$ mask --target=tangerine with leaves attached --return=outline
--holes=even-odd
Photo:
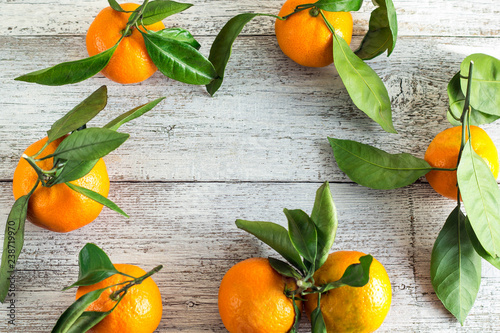
[[[424,158],[432,167],[437,168],[452,169],[457,167],[458,157],[460,149],[462,134],[462,126],[456,126],[445,130],[436,135],[428,147]],[[470,126],[471,132],[471,142],[473,150],[484,159],[496,179],[498,177],[499,167],[498,152],[492,140],[484,130],[476,126]],[[457,175],[456,171],[446,171],[432,170],[426,174],[426,178],[434,190],[438,193],[453,200],[457,200],[458,191],[457,182]]]
[[[286,55],[298,64],[309,67],[323,67],[333,63],[333,37],[317,8],[311,8],[292,14],[284,20],[277,19],[275,25],[275,31],[278,43],[282,51]],[[341,37],[350,45],[353,29],[353,20],[350,12],[332,12],[322,11],[328,21],[335,28],[335,33]],[[283,17],[293,13],[296,7],[303,4],[308,4],[312,2],[305,0],[287,0],[281,9],[278,15]]]
[[[124,84],[137,83],[145,80],[151,76],[156,72],[157,68],[148,54],[142,34],[136,27],[131,27],[130,34],[125,35],[115,51],[108,64],[102,71],[103,75],[116,82]],[[88,54],[92,56],[107,50],[114,46],[120,39],[125,31],[126,26],[131,13],[118,12],[108,6],[98,14],[90,26],[86,36],[86,43]],[[156,31],[166,28],[162,22],[158,22],[151,25],[145,25],[146,29]],[[133,11],[139,7],[139,4],[127,3],[120,6],[126,11]]]
[[[40,183],[28,201],[27,220],[38,226],[55,232],[68,232],[84,226],[95,220],[102,210],[103,206],[95,201],[71,189],[65,184],[57,184],[50,187],[45,187]],[[94,191],[107,198],[110,183],[104,160],[100,159],[87,175],[69,183]],[[35,185],[38,179],[38,175],[31,165],[22,157],[15,170],[13,180],[13,193],[16,200],[20,197],[29,193]],[[36,158],[40,159],[53,153],[65,137],[52,141]],[[47,141],[47,137],[32,144],[25,150],[24,154],[30,156],[37,154]],[[48,158],[35,163],[42,169],[49,170],[53,167],[53,158]]]
[[[356,287],[344,286],[330,290],[321,296],[320,305],[326,327],[328,333],[337,332],[349,332],[366,333],[375,331],[383,322],[390,308],[392,296],[391,284],[387,272],[380,262],[374,258],[369,271],[369,281],[364,287]],[[339,280],[348,266],[359,262],[359,258],[365,254],[355,251],[337,251],[329,255],[327,260],[315,273],[313,277],[316,283],[320,285]],[[311,314],[317,306],[317,294],[308,294],[306,298],[305,307],[306,313],[310,319]]]
[[[149,277],[143,281],[129,288],[126,294],[114,310],[95,326],[88,331],[90,333],[108,333],[112,332],[129,333],[151,333],[155,331],[161,321],[162,315],[162,300],[159,288],[151,277]],[[115,292],[119,291],[123,285],[118,285],[109,288],[103,292],[97,300],[90,304],[86,311],[94,311],[105,312],[111,310],[117,302],[110,297]],[[77,299],[92,291],[132,280],[131,278],[120,274],[116,274],[98,283],[88,286],[82,286],[77,289],[76,298]],[[147,273],[144,270],[136,266],[128,264],[115,264],[114,266],[118,271],[129,275],[137,279]]]

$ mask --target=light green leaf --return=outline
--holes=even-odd
[[[98,193],[83,187],[78,186],[68,182],[69,183],[64,183],[73,190],[79,193],[84,195],[89,198],[115,211],[128,218],[129,216],[115,204],[115,203]]]

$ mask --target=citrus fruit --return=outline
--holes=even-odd
[[[368,284],[362,287],[355,287],[345,286],[331,290],[322,295],[320,303],[321,309],[328,332],[373,332],[382,324],[390,308],[392,293],[390,281],[386,271],[379,261],[374,258],[369,271],[370,278]],[[359,258],[365,254],[355,251],[339,251],[330,254],[326,262],[314,273],[315,284],[319,286],[331,282],[339,280],[348,266],[355,263],[359,263]],[[312,312],[317,306],[317,294],[311,294],[306,296],[305,309],[309,319]]]
[[[445,130],[436,135],[428,147],[424,158],[432,167],[439,168],[456,168],[461,143],[462,131],[462,126],[457,126]],[[476,126],[470,126],[471,132],[471,141],[473,150],[484,160],[489,167],[495,178],[497,178],[499,169],[498,152],[492,140],[484,130]],[[457,200],[458,189],[456,171],[437,171],[433,170],[426,174],[426,178],[434,190],[438,193],[453,200]]]
[[[142,35],[134,26],[129,36],[124,37],[118,46],[108,64],[102,71],[103,75],[112,80],[119,83],[125,84],[141,82],[153,75],[157,69],[153,62],[148,54]],[[130,13],[126,13],[115,11],[110,6],[102,10],[96,17],[89,28],[86,37],[86,43],[88,54],[92,56],[105,51],[115,45],[121,37],[123,31],[126,27]],[[156,31],[166,28],[161,21],[145,27],[149,30]],[[130,3],[120,5],[125,11],[134,11],[139,5]]]
[[[218,300],[219,312],[224,325],[230,333],[248,332],[257,333],[284,333],[289,331],[294,323],[295,313],[292,301],[284,293],[285,285],[292,289],[296,288],[294,281],[279,274],[271,267],[268,260],[264,258],[252,258],[240,262],[229,269],[223,278],[219,289]]]
[[[45,187],[40,184],[31,196],[28,204],[27,219],[35,225],[57,232],[68,232],[84,226],[97,218],[101,211],[103,206],[91,199],[70,189],[66,184],[58,184],[51,187]],[[109,179],[104,161],[100,159],[90,172],[82,178],[69,182],[75,185],[89,189],[107,198],[109,190]],[[38,179],[38,175],[25,159],[21,158],[15,170],[13,180],[13,194],[16,199],[30,192]],[[36,154],[44,145],[48,138],[46,137],[29,146],[24,153],[29,156]],[[60,138],[49,144],[37,158],[41,158],[53,153],[64,138]],[[53,157],[36,163],[44,170],[50,170],[53,166]]]
[[[109,333],[113,332],[126,333],[151,333],[155,331],[161,321],[162,315],[162,298],[158,287],[150,276],[141,283],[131,287],[121,301],[113,311],[94,327],[86,332],[93,333]],[[122,288],[123,285],[109,288],[105,290],[97,300],[90,304],[86,311],[97,311],[102,312],[109,311],[116,303],[109,297],[112,293]],[[116,274],[100,282],[90,286],[82,286],[78,288],[76,295],[76,300],[89,292],[132,279],[132,278]],[[115,264],[114,267],[119,271],[137,278],[147,273],[137,266],[126,264]]]
[[[323,67],[333,63],[333,36],[316,8],[301,11],[292,15],[285,20],[277,19],[275,25],[275,31],[278,43],[284,54],[300,65],[311,67]],[[323,12],[328,21],[334,28],[337,35],[342,37],[349,45],[351,41],[353,28],[353,20],[350,12]],[[311,3],[311,1],[303,0],[287,0],[281,9],[278,16],[282,17],[291,14],[298,5]]]

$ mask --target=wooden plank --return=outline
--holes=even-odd
[[[227,71],[226,81],[215,97],[210,99],[203,87],[185,85],[168,79],[158,73],[144,83],[126,86],[113,83],[100,75],[76,85],[59,87],[40,86],[11,80],[18,75],[63,61],[83,57],[85,52],[82,37],[0,37],[0,57],[4,71],[0,72],[2,87],[0,123],[1,150],[0,179],[9,180],[21,153],[29,143],[41,138],[53,122],[101,85],[108,84],[110,97],[108,107],[91,125],[104,124],[118,114],[161,96],[168,96],[156,109],[121,130],[131,133],[131,139],[108,159],[110,176],[115,180],[189,181],[320,181],[326,178],[337,181],[349,181],[336,165],[326,137],[330,136],[364,142],[392,152],[410,152],[422,158],[428,144],[437,133],[450,126],[445,117],[447,102],[446,86],[467,54],[481,51],[500,57],[498,38],[402,38],[393,56],[375,59],[369,63],[383,79],[392,98],[395,127],[399,130],[399,135],[388,134],[352,104],[334,68],[310,69],[295,64],[282,54],[272,37],[247,37],[237,41]],[[496,144],[500,144],[499,122],[485,127]],[[207,38],[201,38],[202,43],[207,45]]]
[[[464,2],[459,0],[431,1],[398,0],[394,1],[397,11],[400,36],[498,36],[500,32],[499,8],[497,0],[477,0]],[[73,1],[65,0],[55,3],[50,1],[12,0],[1,0],[2,11],[0,13],[0,35],[24,35],[85,34],[90,24],[100,10],[108,5],[105,0]],[[252,2],[203,0],[190,2],[195,5],[185,12],[165,19],[166,26],[181,26],[190,30],[196,36],[216,35],[230,18],[242,12],[252,12],[277,14],[284,0],[280,1],[265,0]],[[274,35],[274,20],[270,18],[258,18],[245,29],[244,34],[255,35]],[[370,1],[366,1],[359,12],[354,13],[354,35],[363,35],[367,29],[370,12],[374,7]]]
[[[217,310],[217,291],[222,276],[235,263],[250,257],[275,255],[268,247],[235,227],[235,218],[272,221],[285,225],[286,221],[282,208],[300,208],[310,213],[318,183],[283,184],[279,183],[190,183],[112,183],[111,198],[130,214],[131,218],[127,220],[106,209],[95,222],[79,230],[66,234],[51,233],[27,223],[25,246],[18,263],[19,270],[16,274],[16,326],[14,330],[7,325],[7,303],[0,305],[0,331],[27,332],[48,332],[60,314],[73,300],[74,291],[61,292],[60,288],[71,283],[77,276],[77,253],[86,242],[94,242],[104,249],[113,261],[137,264],[147,269],[161,263],[166,267],[154,277],[161,290],[164,302],[163,319],[158,332],[224,332]],[[391,279],[393,290],[392,309],[379,332],[460,331],[460,325],[441,305],[430,286],[429,273],[430,252],[435,238],[447,215],[453,209],[454,203],[439,196],[427,185],[423,184],[392,191],[377,191],[350,184],[331,184],[334,199],[338,208],[340,224],[334,250],[358,250],[374,255],[386,268]],[[494,296],[500,285],[500,272],[489,268],[485,262],[483,282],[475,305],[466,322],[467,331],[494,332],[500,315],[500,299]],[[12,202],[9,183],[0,183],[0,215],[5,217]],[[307,332],[307,321],[304,317],[301,332]]]

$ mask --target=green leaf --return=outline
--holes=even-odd
[[[485,161],[472,149],[471,142],[474,138],[472,137],[465,145],[457,171],[457,175],[458,185],[466,211],[472,227],[479,241],[486,251],[494,258],[500,256],[500,191],[494,177]]]
[[[89,305],[99,298],[102,293],[109,288],[105,288],[99,289],[89,292],[81,297],[76,301],[61,315],[51,333],[64,333],[71,332],[72,326],[76,323],[78,326],[78,321],[81,316]]]
[[[269,257],[268,259],[271,266],[275,271],[284,276],[289,277],[296,279],[301,279],[302,277],[294,268],[287,263],[283,261]]]
[[[76,180],[81,178],[89,173],[93,168],[99,160],[95,158],[95,160],[86,161],[74,160],[66,161],[60,173],[56,176],[54,180],[50,182],[50,186],[54,185],[68,182]]]
[[[315,270],[319,269],[327,259],[330,250],[333,245],[335,238],[338,224],[336,207],[335,207],[328,182],[325,182],[317,191],[313,209],[311,215],[311,219],[316,226],[317,236],[317,255],[315,263]]]
[[[461,90],[460,81],[460,71],[450,80],[447,89],[449,100],[449,109],[447,115],[448,120],[452,125],[456,126],[460,126],[462,125],[461,121],[456,119],[460,119],[464,108],[465,101],[465,97]],[[477,110],[471,107],[470,116],[470,125],[477,125],[488,124],[493,122],[500,118],[500,116],[491,115]]]
[[[231,18],[223,27],[216,37],[211,47],[210,52],[209,59],[213,64],[218,77],[210,83],[206,85],[207,92],[212,96],[215,94],[222,84],[226,67],[230,57],[233,43],[247,23],[257,16],[270,16],[265,14],[251,13],[243,13]]]
[[[251,221],[237,219],[236,222],[237,227],[255,236],[275,250],[292,265],[302,271],[306,269],[299,254],[292,244],[286,229],[279,225],[271,222]]]
[[[467,90],[467,78],[469,74],[469,65],[472,60],[474,62],[474,66],[470,98],[470,105],[474,108],[488,114],[500,116],[500,60],[484,54],[473,54],[464,59],[461,65],[461,86],[463,94],[465,95]]]
[[[64,139],[57,148],[54,153],[47,156],[45,158],[56,156],[60,159],[71,160],[89,161],[101,158],[117,148],[128,139],[129,134],[123,133],[119,133],[110,129],[96,128],[87,128],[73,133]]]
[[[174,1],[162,0],[156,0],[148,3],[143,13],[142,22],[145,25],[149,25],[161,21],[167,17],[172,15],[183,11],[191,7],[192,4],[183,3],[179,3]]]
[[[126,12],[119,4],[116,0],[108,0],[108,3],[113,10],[120,12]]]
[[[333,54],[335,66],[353,102],[359,109],[367,114],[370,118],[376,122],[386,131],[392,133],[397,133],[393,126],[392,117],[391,105],[388,93],[382,81],[374,71],[357,56],[351,50],[349,46],[344,39],[335,34],[334,30],[331,30],[333,35]],[[332,29],[331,25],[327,23]]]
[[[183,42],[170,38],[166,38],[155,32],[150,32],[143,35],[148,53],[155,64],[164,75],[178,81],[190,84],[201,85],[207,84],[218,76],[211,62],[206,58],[195,48]]]
[[[439,234],[433,248],[431,258],[431,281],[436,294],[446,308],[463,324],[469,311],[472,307],[478,292],[481,280],[481,258],[476,254],[467,234],[465,227],[465,217],[457,206],[447,219],[445,224]]]
[[[317,304],[316,308],[312,311],[311,316],[311,323],[312,333],[327,333],[326,327],[322,313],[320,304],[321,298],[321,293],[318,293],[317,298],[318,296]]]
[[[369,24],[369,29],[360,46],[354,53],[359,57],[366,60],[372,59],[386,51],[388,56],[391,54],[396,44],[398,29],[396,12],[392,0],[375,0],[374,3],[379,6],[372,11]]]
[[[73,190],[79,193],[84,195],[89,198],[115,211],[128,218],[129,216],[115,204],[115,203],[98,193],[83,187],[78,186],[71,183],[64,183]]]
[[[57,86],[76,83],[88,79],[101,71],[109,62],[118,45],[117,43],[116,45],[109,49],[96,55],[80,60],[62,63],[49,68],[32,72],[15,78],[15,80],[41,84],[44,85]]]
[[[121,115],[114,119],[102,128],[107,128],[115,131],[119,129],[120,126],[128,122],[141,116],[155,107],[160,102],[166,98],[164,97],[155,100],[146,104],[139,106]]]
[[[491,264],[498,269],[500,269],[500,257],[495,258],[486,252],[479,241],[471,225],[468,217],[466,217],[465,222],[465,227],[470,240],[477,254],[487,261]]]
[[[107,103],[107,86],[102,86],[80,103],[64,116],[55,122],[47,133],[49,138],[48,143],[52,142],[57,139],[62,137],[68,133],[76,130],[87,123],[97,115],[102,110],[103,110]]]
[[[111,276],[119,273],[115,268],[106,253],[96,245],[88,242],[82,249],[79,254],[79,274],[78,281],[69,286],[62,289],[65,290],[78,286],[88,286],[102,281]]]
[[[297,333],[299,328],[301,315],[302,311],[298,306],[296,302],[295,296],[292,297],[292,302],[295,314],[294,323],[290,331],[290,333]]]
[[[350,179],[359,184],[368,187],[376,189],[393,189],[406,186],[413,183],[420,177],[424,175],[432,169],[431,167],[425,160],[417,158],[407,153],[394,154],[390,154],[374,147],[353,141],[328,138],[333,150],[335,158],[339,167]]]
[[[284,209],[284,212],[288,220],[288,231],[291,242],[301,256],[310,263],[312,264],[310,271],[312,274],[315,270],[314,264],[316,260],[317,252],[317,233],[315,224],[306,213],[301,210],[292,210]]]
[[[366,255],[359,258],[360,263],[352,264],[348,266],[344,272],[343,276],[338,281],[330,282],[325,285],[321,287],[323,293],[329,290],[345,286],[356,287],[362,287],[366,285],[369,281],[369,274],[370,268],[373,258],[371,255]]]
[[[24,239],[24,231],[29,199],[36,186],[35,186],[31,192],[26,195],[22,196],[17,199],[12,207],[7,220],[5,228],[3,250],[0,271],[0,302],[4,302],[10,287],[10,278],[14,271],[20,253],[23,247]]]
[[[111,310],[104,312],[90,311],[86,311],[82,313],[80,317],[76,320],[66,332],[69,333],[79,333],[86,332],[96,325],[113,311],[115,308],[114,306]]]
[[[320,0],[316,2],[315,1],[314,6],[320,9],[330,12],[343,12],[358,11],[361,7],[363,0]]]
[[[162,37],[165,38],[175,39],[176,40],[184,43],[189,45],[198,50],[199,50],[201,46],[198,41],[194,38],[190,32],[182,28],[176,28],[169,28],[158,31],[156,33]]]

